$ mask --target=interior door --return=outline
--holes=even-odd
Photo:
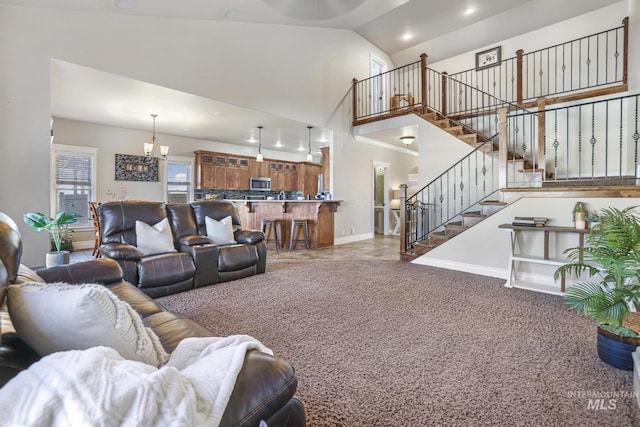
[[[386,235],[390,234],[389,225],[389,194],[388,174],[389,164],[386,163],[374,162],[373,171],[373,222],[374,234]]]

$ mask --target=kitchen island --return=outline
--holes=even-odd
[[[341,202],[340,200],[231,200],[236,206],[244,228],[260,230],[262,220],[280,220],[280,231],[281,246],[288,249],[291,229],[291,220],[296,219],[306,219],[308,223],[309,243],[311,249],[334,246],[334,214],[337,210]],[[303,234],[300,229],[296,237],[302,240]],[[271,241],[268,246],[274,246]],[[273,233],[269,237],[273,240]]]

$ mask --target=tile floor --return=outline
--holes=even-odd
[[[281,249],[278,253],[273,249],[269,249],[267,261],[295,260],[316,259],[368,259],[391,260],[399,260],[399,236],[387,236],[377,235],[372,239],[366,240],[313,250],[306,250],[302,242],[297,243],[297,248],[290,252],[286,249]],[[82,250],[72,252],[71,257],[71,262],[79,262],[93,258],[90,250]]]

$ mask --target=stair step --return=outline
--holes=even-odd
[[[435,120],[434,123],[434,124],[444,129],[445,128],[449,128],[454,123],[451,119],[446,118],[444,119]]]
[[[436,112],[430,112],[422,114],[423,118],[424,118],[429,121],[434,122],[440,119],[439,114]]]
[[[445,241],[449,240],[449,237],[444,230],[439,232],[433,232],[428,235],[428,239],[429,245],[434,247],[445,242]]]
[[[523,173],[530,173],[543,172],[544,170],[545,169],[533,168],[524,168],[526,169],[522,169],[518,170],[518,172]]]
[[[460,139],[476,148],[482,144],[478,142],[478,135],[475,133],[470,133],[472,134],[467,134],[459,135],[459,139]]]
[[[465,212],[460,215],[463,217],[487,217],[484,215],[479,211],[468,211],[470,212]]]
[[[451,126],[453,127],[444,128],[444,130],[451,134],[451,135],[458,136],[464,134],[464,130],[463,126]]]
[[[435,247],[431,245],[426,241],[420,241],[414,243],[414,252],[416,256],[419,256],[424,254],[428,252]]]
[[[481,201],[479,204],[482,206],[506,206],[507,204],[506,202],[498,201],[484,200],[486,201]]]

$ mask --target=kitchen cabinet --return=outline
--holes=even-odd
[[[227,156],[218,154],[216,154],[215,157],[214,168],[215,168],[214,172],[215,178],[213,189],[226,189],[227,181]]]
[[[250,167],[248,158],[239,158],[238,165],[238,190],[249,190]]]
[[[266,161],[258,162],[253,158],[249,160],[249,177],[260,177],[269,178],[269,166],[270,162]]]
[[[273,192],[303,192],[305,196],[310,193],[313,197],[319,191],[317,187],[318,174],[323,172],[323,165],[309,162],[290,162],[268,159],[263,162],[258,162],[252,157],[204,151],[195,151],[195,184],[197,190],[208,190],[212,189],[221,190],[249,191],[249,177],[256,177],[271,178],[271,187]]]
[[[284,162],[272,161],[270,163],[270,169],[271,187],[272,191],[285,191],[284,182]]]
[[[294,192],[298,190],[298,181],[297,164],[291,163],[284,163],[284,191]]]
[[[324,188],[319,190],[330,189],[330,147],[321,147],[320,150],[322,154],[322,163],[323,185]]]
[[[318,193],[318,174],[322,173],[322,165],[308,162],[303,162],[298,164],[298,190],[303,192],[305,196],[310,195],[313,197]]]
[[[211,189],[215,187],[215,179],[214,154],[198,151],[196,153],[195,189]]]
[[[236,157],[227,157],[226,184],[226,188],[223,189],[232,190],[239,190],[238,184],[239,168],[239,159]]]

